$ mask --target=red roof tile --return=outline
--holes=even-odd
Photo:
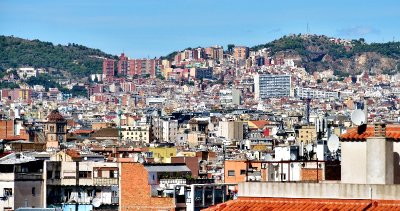
[[[372,201],[368,200],[354,200],[332,199],[301,199],[279,198],[259,198],[243,197],[239,197],[238,199],[230,201],[210,207],[206,209],[203,209],[203,211],[213,211],[244,210],[248,211],[265,210],[336,210],[400,210],[400,200],[376,200]]]
[[[62,116],[58,110],[53,110],[47,117],[48,121],[54,122],[63,121],[65,120],[63,116]]]
[[[364,141],[367,139],[366,138],[375,136],[375,133],[374,126],[370,125],[368,125],[366,129],[366,130],[361,133],[358,132],[358,127],[348,129],[348,131],[340,136],[341,141]],[[386,125],[386,138],[391,138],[396,140],[400,140],[400,125]]]
[[[72,133],[77,134],[87,134],[94,133],[94,130],[90,130],[78,129],[80,130],[76,130]]]
[[[80,153],[77,151],[72,149],[68,149],[66,152],[67,155],[71,156],[71,158],[74,158],[72,159],[76,158],[80,158]]]

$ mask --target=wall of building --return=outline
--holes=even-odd
[[[393,184],[394,179],[393,178],[393,142],[387,141],[385,137],[372,137],[367,139],[367,184]]]
[[[171,157],[175,157],[177,153],[177,149],[174,147],[169,148],[167,147],[151,147],[150,149],[149,147],[149,152],[151,152],[153,153],[153,157],[157,163],[157,161],[164,163],[170,163],[170,161]]]
[[[10,208],[14,209],[15,190],[14,189],[14,173],[0,173],[0,197],[4,197],[4,195],[5,189],[9,190],[10,188],[12,191],[12,195],[7,197],[8,198],[3,198],[6,200],[0,200],[0,210],[6,210],[3,208]]]
[[[43,201],[43,181],[15,181],[14,197],[15,209],[21,207],[44,207]]]
[[[138,163],[120,163],[121,176],[120,179],[120,210],[141,210],[145,211],[166,210],[174,210],[175,207],[173,198],[167,198],[151,197],[151,191],[150,186],[148,183],[148,174],[143,165]]]
[[[341,156],[342,154],[341,163],[342,163],[341,170],[341,182],[343,183],[366,184],[367,158],[367,151],[366,146],[367,148],[366,142],[357,142],[341,142]]]

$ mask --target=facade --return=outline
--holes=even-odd
[[[168,118],[153,118],[152,120],[152,124],[154,136],[155,139],[160,142],[175,142],[178,131],[178,121],[176,120],[171,120]]]
[[[148,149],[150,157],[154,159],[154,162],[161,163],[169,163],[171,162],[171,158],[176,156],[177,152],[177,149],[174,147],[151,147]]]
[[[149,128],[151,128],[147,125],[145,126],[122,126],[121,129],[121,135],[122,135],[121,139],[124,141],[129,141],[143,143],[149,143],[150,141],[150,133]]]
[[[129,70],[128,75],[131,76],[137,76],[141,77],[143,76],[150,75],[151,77],[155,77],[156,73],[156,63],[157,63],[156,59],[130,59],[129,62]]]
[[[103,78],[110,78],[114,77],[114,60],[110,59],[104,59],[103,62]]]
[[[62,209],[71,211],[88,210],[118,210],[119,200],[119,168],[118,163],[114,163],[84,160],[77,153],[71,152],[59,153],[50,161],[46,161],[46,168],[44,172],[46,173],[46,207],[57,207]]]
[[[53,110],[47,117],[47,122],[45,122],[45,126],[44,131],[46,139],[47,147],[49,149],[58,149],[60,144],[66,142],[67,126],[67,122],[58,110]]]
[[[118,75],[124,76],[127,75],[128,71],[129,71],[128,66],[129,68],[128,63],[128,58],[123,54],[125,53],[122,53],[119,58],[118,64],[117,69],[118,67]]]
[[[234,49],[234,59],[237,60],[244,60],[248,58],[249,56],[249,48],[245,46],[235,46]]]
[[[304,98],[311,97],[309,98],[318,99],[323,99],[332,98],[337,99],[339,98],[339,94],[340,93],[331,91],[333,92],[323,90],[319,90],[311,88],[297,87],[295,90],[295,94],[294,92],[295,97]]]
[[[207,68],[191,68],[190,71],[190,76],[196,79],[212,79],[213,77],[213,68],[209,67]]]
[[[309,125],[307,126],[302,126],[299,130],[298,128],[299,133],[297,139],[298,143],[299,143],[303,142],[305,145],[308,144],[313,143],[315,139],[316,141],[317,135],[316,129],[314,125]]]
[[[241,141],[244,137],[244,128],[245,124],[244,122],[234,121],[220,121],[219,124],[217,134],[217,136],[223,137],[229,140]]]
[[[255,94],[254,96],[256,100],[264,100],[270,98],[276,98],[289,97],[291,94],[291,75],[275,75],[261,74],[257,74],[254,78]]]
[[[31,157],[26,156],[21,153],[12,153],[0,159],[0,210],[8,211],[15,210],[22,207],[44,207],[43,170],[43,161],[37,160]]]

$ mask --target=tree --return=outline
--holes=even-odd
[[[227,48],[228,53],[233,53],[233,50],[235,46],[234,44],[229,44],[228,43]]]

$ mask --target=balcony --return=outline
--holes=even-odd
[[[42,180],[43,178],[41,173],[16,173],[15,176],[15,180]]]
[[[93,178],[93,185],[98,186],[109,186],[118,185],[118,178],[102,178],[96,177],[98,178]]]
[[[55,179],[47,179],[46,182],[47,185],[61,185],[61,179],[53,178]]]

